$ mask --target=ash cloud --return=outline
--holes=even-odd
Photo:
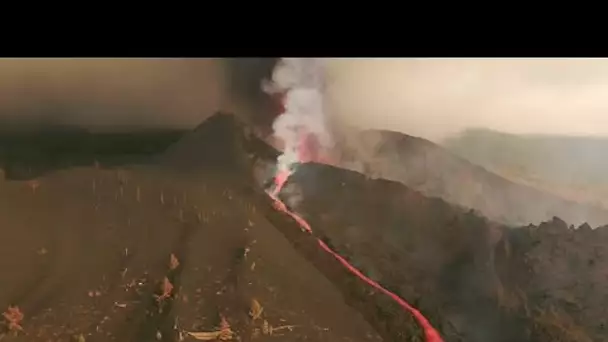
[[[118,130],[146,128],[192,128],[219,109],[237,112],[247,120],[258,123],[265,123],[263,114],[270,100],[265,97],[259,86],[263,78],[270,77],[274,59],[253,58],[248,59],[0,59],[0,121],[4,124],[63,125],[75,125],[95,130]]]
[[[365,128],[389,129],[432,140],[437,142],[466,128],[473,127],[483,127],[511,133],[544,133],[574,135],[608,135],[608,120],[605,113],[608,108],[608,59],[429,59],[337,59],[331,61],[329,71],[329,97],[333,115],[349,123]]]
[[[604,114],[608,108],[608,59],[330,59],[327,64],[326,112],[334,120],[362,128],[391,129],[438,142],[468,127],[482,127],[513,133],[542,133],[580,135],[608,135],[608,123]],[[264,79],[270,79],[278,58],[229,58],[221,59],[0,59],[0,119],[9,117],[15,120],[61,122],[98,126],[129,125],[191,127],[199,123],[210,113],[220,108],[237,112],[258,125],[270,127],[276,115],[271,111],[272,101],[259,86]]]
[[[263,90],[261,85],[264,81],[272,78],[272,73],[280,58],[230,58],[222,61],[226,72],[227,86],[227,92],[232,95],[235,102],[243,105],[240,107],[247,107],[247,119],[257,126],[270,127],[277,113],[273,113],[273,100]]]

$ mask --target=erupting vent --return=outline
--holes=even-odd
[[[324,154],[330,146],[331,140],[325,125],[322,104],[323,85],[322,80],[323,74],[322,65],[318,60],[296,59],[282,59],[273,75],[273,83],[265,90],[278,94],[283,94],[283,112],[279,114],[274,124],[275,136],[283,141],[284,145],[283,154],[279,157],[277,172],[274,179],[274,190],[268,193],[273,200],[276,208],[293,218],[305,232],[313,234],[312,228],[302,217],[288,209],[278,196],[286,182],[293,173],[297,164],[308,162],[326,162]],[[397,295],[389,291],[376,282],[366,276],[328,246],[322,240],[317,238],[318,245],[326,252],[330,254],[352,273],[377,290],[388,296],[413,315],[424,331],[427,342],[443,342],[442,338],[422,313]]]

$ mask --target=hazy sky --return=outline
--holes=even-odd
[[[388,128],[436,140],[467,127],[486,127],[509,132],[555,133],[608,135],[608,60],[593,59],[341,59],[330,61],[328,102],[333,116],[337,115],[349,122],[372,128]],[[0,59],[0,115],[56,117],[67,122],[99,124],[144,124],[188,126],[196,125],[207,115],[221,107],[234,107],[234,99],[227,94],[227,75],[216,60],[175,59],[163,60],[42,59],[20,60]],[[256,80],[247,79],[246,93],[254,93]],[[239,104],[238,111],[246,111],[246,105]]]
[[[433,139],[437,139],[471,126],[481,126],[514,133],[552,133],[582,135],[608,135],[608,59],[371,59],[343,60],[331,62],[330,77],[331,101],[334,113],[366,127],[387,128]]]
[[[0,59],[0,116],[11,116],[26,119],[33,117],[40,120],[89,126],[120,125],[136,126],[140,125],[190,127],[199,123],[208,115],[219,108],[224,100],[225,76],[217,61],[206,59]]]

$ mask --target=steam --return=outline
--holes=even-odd
[[[285,112],[278,116],[273,125],[274,136],[283,141],[283,153],[278,159],[278,174],[290,173],[296,163],[300,162],[301,153],[306,153],[307,146],[306,141],[307,136],[313,136],[322,150],[332,145],[331,136],[327,127],[325,114],[323,105],[325,84],[325,66],[323,61],[319,59],[289,58],[283,58],[274,69],[271,82],[263,84],[263,90],[270,94],[277,93],[284,93],[284,102]]]

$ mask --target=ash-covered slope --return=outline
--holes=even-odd
[[[521,225],[531,223],[539,223],[557,216],[573,224],[581,224],[587,222],[593,225],[602,225],[608,223],[608,210],[595,206],[570,201],[552,194],[508,180],[455,155],[430,141],[395,132],[383,131],[366,131],[357,136],[357,144],[351,154],[364,161],[366,165],[354,168],[375,177],[398,181],[429,196],[440,197],[451,203],[478,210],[485,216],[497,221],[515,225]]]
[[[214,141],[215,137],[244,137],[227,116],[216,116],[176,145],[161,161],[174,160],[175,165],[125,165],[113,171],[92,166],[63,169],[28,182],[0,179],[0,248],[9,256],[0,261],[3,271],[0,276],[0,312],[15,305],[24,316],[16,322],[24,330],[9,329],[9,322],[1,317],[0,338],[6,341],[61,340],[114,341],[195,341],[184,331],[203,332],[217,331],[222,317],[241,341],[378,341],[382,338],[372,325],[374,296],[362,295],[365,290],[329,261],[314,255],[314,242],[297,236],[287,239],[281,231],[299,233],[297,225],[275,211],[270,202],[245,175],[245,168],[233,170],[233,166],[246,165],[241,149],[232,154],[229,143],[212,148],[189,143]],[[190,167],[192,158],[199,158],[196,171]],[[380,331],[385,340],[395,340],[385,331]],[[185,150],[193,151],[192,155],[183,154]]]
[[[400,308],[383,294],[371,288],[360,279],[354,276],[339,263],[335,258],[321,250],[315,238],[302,232],[298,224],[291,218],[273,208],[270,198],[262,190],[260,182],[273,175],[265,168],[276,161],[277,151],[250,133],[248,129],[231,114],[217,114],[209,119],[170,149],[159,159],[164,167],[181,173],[202,175],[219,174],[228,178],[235,187],[266,204],[266,217],[273,225],[275,229],[284,234],[290,241],[295,249],[313,263],[317,269],[341,291],[341,298],[363,315],[363,316],[386,341],[422,338],[422,331],[412,316]],[[263,175],[260,179],[256,175],[261,167]],[[388,320],[386,316],[389,312],[392,318]]]
[[[274,162],[279,153],[273,148],[254,136],[253,131],[241,121],[232,114],[219,112],[206,120],[179,141],[167,149],[158,159],[162,165],[185,172],[192,172],[196,173],[202,170],[224,173],[246,173],[250,175],[254,166],[260,162]]]
[[[317,341],[379,341],[380,337],[360,313],[344,303],[342,291],[318,271],[272,224],[265,213],[273,207],[243,192],[243,188],[231,178],[205,173],[195,178],[147,168],[116,171],[88,169],[65,170],[40,178],[35,192],[23,182],[9,181],[0,184],[1,249],[11,257],[0,260],[3,271],[0,277],[0,306],[2,312],[10,305],[17,305],[24,314],[22,333],[4,335],[5,341],[74,340],[81,334],[88,341],[179,341],[184,331],[215,331],[223,315],[236,335],[243,340],[276,341],[312,340]],[[254,298],[263,310],[255,321],[249,315]],[[178,266],[171,265],[171,253],[177,258]],[[6,332],[6,326],[0,325],[0,337]],[[278,328],[270,337],[269,327]],[[165,277],[171,286],[163,287]]]
[[[455,207],[439,199],[427,197],[396,182],[369,179],[360,174],[322,165],[306,164],[299,169],[286,186],[283,195],[288,202],[291,195],[296,198],[291,202],[320,233],[326,235],[338,250],[371,276],[419,307],[441,331],[447,341],[548,341],[605,341],[607,334],[605,309],[608,304],[606,281],[608,266],[608,227],[592,230],[586,225],[577,230],[570,228],[562,221],[556,218],[539,226],[511,228],[494,223],[475,214]]]

